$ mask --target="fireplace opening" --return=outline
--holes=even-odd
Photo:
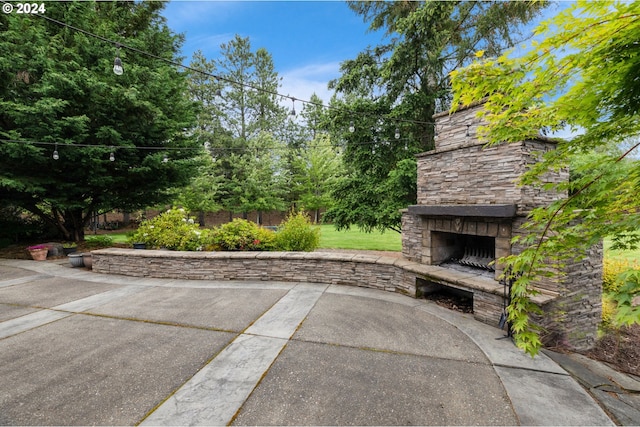
[[[453,264],[491,272],[495,271],[495,238],[487,236],[479,236],[453,233],[439,232],[434,231],[431,235],[431,252],[432,264],[438,265],[447,264]]]
[[[439,305],[447,308],[465,313],[473,313],[473,293],[468,291],[451,287],[444,285],[420,278],[416,278],[417,297],[426,299],[434,302]]]

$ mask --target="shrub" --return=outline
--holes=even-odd
[[[144,243],[151,248],[164,248],[174,250],[198,250],[207,249],[211,244],[210,230],[206,229],[201,230],[194,220],[194,218],[189,217],[183,209],[177,209],[173,208],[149,220],[143,220],[138,228],[129,238],[130,243]]]
[[[313,226],[308,216],[301,212],[293,213],[292,211],[279,227],[276,236],[276,246],[278,250],[289,251],[313,251],[318,248],[320,237],[320,229]]]
[[[625,299],[625,292],[629,285],[625,285],[625,279],[623,273],[632,270],[639,270],[637,262],[632,263],[628,260],[618,260],[609,258],[605,258],[603,263],[602,290],[602,319],[601,330],[605,331],[619,327],[621,321],[620,316],[624,316],[624,310],[620,311],[618,304],[618,299]]]
[[[113,239],[107,235],[96,235],[94,236],[90,236],[85,239],[85,246],[88,248],[111,247],[113,243]]]
[[[603,271],[602,282],[603,293],[617,293],[622,283],[618,278],[619,275],[625,271],[631,269],[639,269],[636,262],[632,263],[627,260],[619,260],[607,258],[605,257],[603,264]]]
[[[258,232],[257,240],[259,241],[257,250],[272,251],[276,250],[276,233],[269,229],[259,227]]]
[[[605,331],[616,328],[614,323],[616,311],[616,302],[609,293],[603,293],[602,298],[602,322],[600,326],[600,331]]]
[[[211,241],[216,249],[230,251],[250,251],[273,250],[276,237],[274,232],[270,230],[262,228],[255,223],[242,219],[237,218],[230,222],[222,225],[216,228],[212,231]]]

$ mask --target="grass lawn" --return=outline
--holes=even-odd
[[[635,260],[640,266],[640,249],[628,250],[615,250],[611,249],[612,241],[610,238],[604,239],[604,249],[605,257],[616,260],[625,261],[630,261],[632,264]]]
[[[389,231],[382,233],[375,231],[371,233],[365,233],[356,228],[344,231],[336,231],[333,225],[320,225],[321,230],[320,247],[324,249],[347,249],[370,250],[393,251],[401,251],[401,235],[393,231]],[[613,250],[610,248],[612,243],[610,239],[605,239],[604,244],[605,256],[609,258],[618,260],[637,261],[640,266],[640,249],[632,250]],[[112,238],[114,243],[127,244],[127,234],[121,232],[107,234]],[[93,235],[87,234],[87,240],[91,239]]]
[[[128,243],[127,237],[127,233],[107,233],[95,235],[86,233],[85,238],[86,241],[90,241],[93,239],[101,237],[99,236],[107,235],[112,239],[113,243],[119,243],[124,244]]]
[[[349,249],[370,250],[393,251],[402,251],[401,240],[401,234],[390,230],[383,233],[376,231],[369,233],[363,232],[356,228],[352,228],[344,231],[337,231],[333,225],[321,225],[320,247],[326,249]]]
[[[393,231],[389,231],[382,233],[375,231],[371,233],[366,233],[361,231],[356,228],[346,231],[336,231],[333,225],[320,225],[321,231],[320,248],[327,249],[347,249],[370,250],[393,251],[401,251],[401,235]],[[127,233],[108,233],[115,243],[127,244]],[[86,239],[90,241],[93,235],[87,234]]]

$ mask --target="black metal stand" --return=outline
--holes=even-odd
[[[501,330],[506,326],[507,330],[507,335],[496,339],[501,339],[510,338],[513,336],[510,322],[508,321],[507,312],[507,308],[510,303],[510,297],[513,279],[509,273],[505,272],[504,278],[499,282],[503,284],[503,312],[502,312],[499,320],[498,325]]]

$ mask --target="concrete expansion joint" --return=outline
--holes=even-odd
[[[500,368],[511,369],[520,371],[524,371],[534,373],[540,373],[556,375],[560,377],[572,377],[568,372],[560,372],[556,370],[540,369],[533,368],[531,367],[527,367],[512,365],[501,363],[492,363],[493,368]]]

